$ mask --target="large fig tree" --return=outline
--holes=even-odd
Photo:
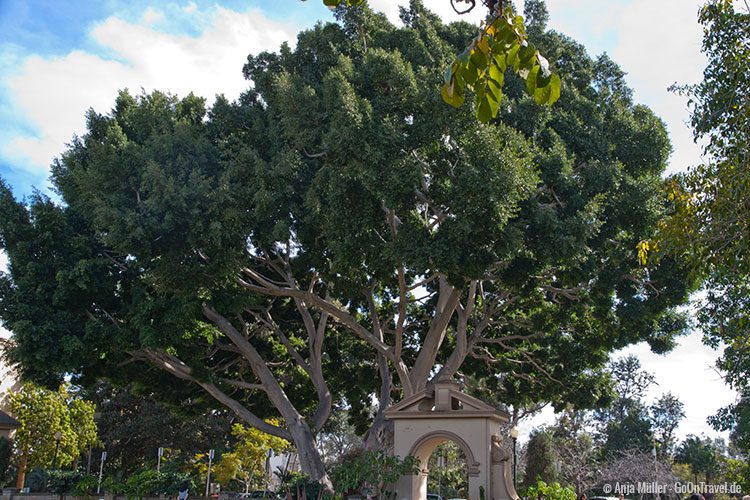
[[[510,71],[498,117],[488,125],[477,121],[470,104],[454,110],[441,100],[442,71],[476,28],[464,23],[444,25],[415,0],[398,28],[365,8],[340,11],[338,23],[321,25],[300,34],[295,47],[249,57],[243,71],[252,84],[236,103],[220,97],[209,111],[196,96],[179,99],[158,93],[136,97],[121,92],[110,114],[88,114],[88,129],[52,166],[59,202],[40,196],[19,203],[5,185],[0,196],[0,235],[11,266],[0,287],[0,316],[14,335],[11,353],[23,376],[51,383],[71,372],[83,383],[103,376],[117,382],[137,380],[157,398],[216,400],[259,429],[295,443],[303,469],[315,479],[329,483],[314,440],[336,402],[361,415],[373,396],[379,402],[367,436],[370,447],[382,446],[387,437],[382,412],[394,401],[424,389],[438,376],[480,381],[509,403],[555,402],[591,405],[608,397],[602,370],[612,350],[643,340],[659,351],[668,350],[685,323],[675,310],[689,291],[680,265],[667,258],[649,269],[638,265],[635,245],[651,235],[662,214],[660,177],[671,149],[663,123],[645,107],[633,104],[621,71],[605,55],[593,61],[576,42],[545,29],[540,15],[528,33],[564,78],[560,101],[544,108],[525,94],[523,81]],[[280,427],[267,422],[270,416],[282,417]]]

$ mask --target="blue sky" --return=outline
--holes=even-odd
[[[84,133],[84,114],[90,106],[101,113],[110,110],[117,90],[126,87],[134,91],[160,89],[183,95],[191,91],[210,99],[220,92],[233,99],[248,85],[241,77],[241,67],[248,53],[277,49],[282,41],[293,43],[297,32],[331,16],[320,0],[169,0],[0,0],[0,175],[10,183],[18,197],[28,195],[33,189],[48,190],[48,166],[75,134]],[[701,31],[695,20],[700,0],[547,0],[551,26],[582,42],[593,56],[605,51],[624,68],[637,100],[650,106],[666,121],[675,148],[669,170],[681,170],[700,161],[699,149],[692,143],[685,100],[666,91],[669,84],[698,82],[704,62],[699,50]],[[668,390],[678,395],[686,404],[688,417],[679,430],[679,434],[709,432],[704,418],[734,398],[712,367],[717,354],[703,346],[697,333],[683,339],[679,347],[668,356],[654,356],[642,345],[626,350],[639,355],[646,369],[655,373],[660,385],[654,388],[652,398]],[[396,22],[400,0],[369,0],[370,4]],[[423,0],[426,5],[447,20],[456,19],[447,0]],[[548,412],[526,426],[550,420]],[[467,19],[478,21],[479,12]]]
[[[279,43],[264,44],[260,38],[270,23],[290,35],[321,20],[331,20],[330,11],[318,1],[301,2],[297,0],[267,1],[189,1],[109,0],[98,2],[87,0],[73,0],[62,2],[51,0],[0,0],[0,175],[10,182],[18,196],[28,195],[35,187],[42,189],[46,187],[47,168],[51,159],[61,152],[74,133],[82,133],[81,127],[74,125],[62,141],[63,130],[56,130],[52,139],[41,119],[57,120],[60,110],[51,109],[46,113],[36,109],[41,103],[28,105],[25,101],[35,98],[27,82],[32,79],[46,81],[47,89],[36,87],[37,94],[44,94],[47,101],[52,93],[57,101],[66,100],[65,89],[57,85],[89,86],[94,82],[86,82],[84,72],[80,76],[83,81],[66,78],[55,79],[65,73],[61,66],[79,61],[82,68],[89,64],[110,62],[134,69],[133,74],[120,86],[135,85],[135,92],[142,86],[146,88],[160,88],[160,79],[152,76],[138,80],[138,64],[111,43],[118,27],[112,25],[113,19],[126,24],[127,28],[120,27],[120,36],[129,37],[138,36],[138,27],[145,27],[153,33],[164,35],[167,41],[183,42],[182,50],[188,49],[185,38],[199,42],[206,32],[216,27],[217,19],[223,16],[243,15],[250,23],[255,16],[262,28],[243,54],[253,51],[254,46],[273,50]],[[87,107],[101,105],[104,100],[64,107],[67,116],[64,122],[73,124],[73,112],[79,115],[75,125],[80,125]],[[217,87],[215,92],[236,93],[242,61],[237,58],[234,70],[235,87],[230,89]],[[81,61],[70,54],[92,57],[99,61]],[[200,72],[197,66],[182,73]],[[222,50],[222,43],[215,41],[214,48]],[[229,72],[224,65],[220,74]],[[272,40],[287,39],[277,35]],[[109,91],[109,102],[115,96]],[[42,156],[39,147],[43,148],[46,156]],[[25,143],[21,148],[18,144],[19,140]]]

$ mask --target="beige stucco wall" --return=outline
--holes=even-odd
[[[461,438],[470,449],[478,469],[473,474],[469,472],[469,497],[473,499],[479,499],[479,487],[483,486],[486,493],[490,491],[490,475],[489,471],[491,444],[489,436],[499,433],[499,423],[486,418],[465,418],[431,418],[400,420],[395,421],[395,432],[394,453],[399,456],[404,457],[412,453],[422,459],[422,466],[436,446],[447,439],[436,439],[430,442],[425,442],[421,449],[413,449],[414,445],[426,436],[433,434],[440,435],[453,434]],[[416,486],[412,476],[404,476],[397,486],[398,500],[417,500],[424,497],[426,491],[412,491]],[[466,464],[471,468],[472,464]]]

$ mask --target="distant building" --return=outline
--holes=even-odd
[[[18,390],[20,387],[20,383],[14,371],[11,367],[5,365],[2,360],[2,344],[0,343],[0,411],[8,411],[7,402],[7,393]],[[11,336],[9,332],[1,328],[0,329],[0,341],[5,340]]]

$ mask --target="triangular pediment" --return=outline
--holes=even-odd
[[[437,417],[446,418],[475,417],[485,417],[508,421],[510,415],[503,410],[499,410],[476,398],[460,391],[457,384],[452,382],[438,381],[427,388],[405,399],[391,407],[385,412],[386,418],[392,419]]]

